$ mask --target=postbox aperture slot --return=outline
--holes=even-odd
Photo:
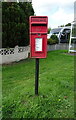
[[[37,33],[42,32],[40,33],[47,32],[47,25],[45,24],[40,25],[42,24],[32,24],[31,29],[32,34],[33,32]]]
[[[42,23],[43,24],[37,23],[38,24],[33,23],[32,26],[48,26],[46,24]]]

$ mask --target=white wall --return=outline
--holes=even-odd
[[[8,49],[4,48],[0,49],[0,64],[8,63],[22,60],[23,59],[29,58],[28,57],[28,53],[29,55],[30,50],[29,46],[25,47],[20,47],[16,46],[15,48],[10,48]]]

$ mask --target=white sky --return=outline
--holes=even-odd
[[[32,0],[32,3],[36,16],[48,16],[48,27],[55,28],[61,25],[64,25],[68,23],[73,21],[74,19],[74,3],[76,0]]]

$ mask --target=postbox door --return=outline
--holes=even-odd
[[[40,36],[36,35],[32,35],[31,38],[32,39],[30,45],[31,43],[31,57],[42,58],[45,58],[46,56],[46,51],[47,53],[46,49],[47,50],[46,46],[47,48],[47,40],[45,39],[47,39],[46,35],[45,36],[44,34]],[[38,57],[38,56],[39,56],[40,57]]]

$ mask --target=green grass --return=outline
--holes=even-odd
[[[0,118],[2,118],[2,66],[0,66]]]
[[[48,52],[48,55],[46,59],[40,59],[40,64],[39,83],[39,96],[35,96],[34,94],[34,90],[35,82],[34,84],[35,66],[35,59],[29,59],[16,63],[17,64],[4,65],[2,71],[3,69],[3,80],[2,78],[3,84],[3,117],[6,118],[74,118],[74,56],[71,56],[65,53],[68,51],[61,50],[57,50],[59,51],[54,51]]]

